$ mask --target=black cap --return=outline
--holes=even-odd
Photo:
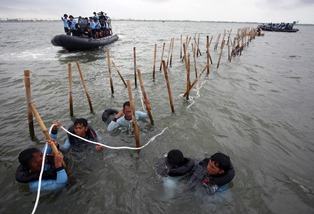
[[[69,16],[66,14],[64,14],[64,17]]]

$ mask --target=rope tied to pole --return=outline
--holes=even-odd
[[[62,126],[61,127],[62,129],[69,134],[80,139],[89,143],[102,146],[109,149],[113,149],[118,150],[123,149],[136,150],[140,150],[142,149],[148,145],[153,141],[159,136],[163,134],[166,129],[168,129],[168,127],[165,128],[158,134],[149,139],[149,141],[147,143],[140,147],[129,147],[125,146],[117,147],[109,146],[102,143],[89,140],[83,138],[70,132]],[[54,125],[53,123],[52,128]]]

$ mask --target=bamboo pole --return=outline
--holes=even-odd
[[[113,82],[111,70],[111,64],[110,55],[110,51],[108,48],[106,49],[107,51],[106,50],[107,54],[108,70],[110,79],[108,80],[110,80],[110,84],[112,96],[113,96],[114,92]]]
[[[209,57],[210,59],[209,48],[209,36],[207,35],[206,39],[207,37],[207,43],[206,47],[207,51],[207,65],[209,65],[209,59],[210,61]],[[207,66],[207,75],[209,75],[209,66]]]
[[[187,84],[186,91],[188,92],[186,96],[186,99],[189,100],[189,89],[191,84],[190,81],[190,56],[188,56],[188,60],[187,73]]]
[[[171,110],[173,114],[175,112],[172,99],[172,94],[169,81],[167,69],[165,61],[163,59],[162,64],[163,62],[164,73],[166,81],[167,88],[170,102]]]
[[[71,62],[68,62],[68,71],[69,87],[69,100],[70,116],[72,117],[74,116],[73,109],[73,105],[72,90],[72,75]]]
[[[216,43],[214,47],[214,50],[217,50],[219,41],[221,34],[219,34],[217,38]]]
[[[172,44],[172,38],[169,45],[168,53],[167,62],[167,67],[168,67],[170,59],[171,48]]]
[[[199,47],[200,39],[200,34],[198,34],[198,38],[197,47],[197,57],[199,52],[200,56],[202,55]]]
[[[141,90],[143,95],[146,107],[148,114],[148,115],[150,119],[151,124],[154,125],[154,122],[151,111],[150,104],[146,102],[148,99],[147,95],[144,88],[144,85],[141,72],[140,69],[137,69],[139,79],[140,83]]]
[[[180,59],[182,59],[182,33],[180,36]]]
[[[207,64],[199,74],[197,78],[194,80],[189,88],[189,91],[186,91],[184,95],[182,96],[185,97],[187,96],[189,92],[193,87],[199,80],[201,76],[206,69],[209,65]]]
[[[34,124],[33,119],[33,115],[30,107],[31,101],[32,100],[31,97],[30,80],[30,71],[28,70],[24,70],[24,78],[26,93],[27,109],[28,115],[29,131],[31,139],[34,140],[35,138]]]
[[[219,68],[221,58],[224,46],[225,42],[225,40],[223,40],[220,51],[219,59],[217,64],[217,68]]]
[[[222,39],[221,45],[222,47],[223,43],[225,43],[226,30],[224,30],[223,38]]]
[[[174,42],[174,38],[172,38],[172,44],[170,58],[170,66],[172,66],[172,58],[173,52]]]
[[[134,52],[134,76],[135,84],[135,88],[137,88],[137,80],[136,67],[137,69],[136,62],[136,47],[133,48]]]
[[[116,66],[114,62],[112,60],[112,64],[113,64],[115,68],[118,73],[118,74],[123,82],[126,88],[127,88],[127,85],[124,79],[119,71]]]
[[[209,58],[211,62],[211,66],[213,63],[210,53],[210,47],[213,37],[212,35],[211,38],[209,42],[208,49]],[[209,65],[209,64],[208,63],[208,65]],[[209,69],[209,68],[208,67],[208,69]],[[208,75],[208,74],[207,73],[207,75]]]
[[[32,103],[30,103],[30,107],[32,112],[36,119],[42,131],[45,136],[46,140],[52,140],[47,129],[40,116],[34,104]],[[73,176],[68,169],[64,161],[62,161],[62,164],[69,178],[73,178]],[[52,151],[56,154],[59,152],[57,148],[53,142],[51,145]]]
[[[228,32],[228,39],[227,43],[228,47],[228,61],[231,62],[231,56],[230,53],[231,55],[230,48],[230,44],[231,40],[230,42],[230,37],[232,29]]]
[[[86,87],[85,82],[80,66],[79,62],[76,62],[77,66],[80,76],[84,89],[85,93],[87,97],[91,113],[94,113],[91,100],[90,96]]]
[[[195,47],[193,50],[194,66],[195,73],[196,79],[198,75],[197,72],[198,74],[197,69],[197,63],[195,51]]]
[[[165,43],[163,43],[163,45],[161,57],[160,68],[160,72],[162,68],[163,54],[164,56]]]
[[[187,47],[184,42],[183,47],[184,55],[183,59],[184,59],[185,66],[187,69],[187,60],[186,53]]]
[[[155,44],[154,51],[154,58],[153,71],[153,80],[155,80],[155,74],[156,62],[156,58],[157,44]]]
[[[135,113],[134,102],[133,98],[132,93],[131,83],[130,80],[127,80],[128,90],[129,99],[130,103],[130,107],[132,112],[132,120],[134,127],[134,132],[136,144],[136,147],[139,148],[141,146],[139,140],[139,133],[138,126]]]

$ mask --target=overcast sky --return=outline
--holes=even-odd
[[[184,20],[207,21],[226,21],[249,22],[291,22],[298,19],[300,24],[314,24],[314,0],[215,0],[217,1],[209,0],[48,0],[1,0],[0,11],[0,18],[28,18],[59,19],[65,13],[75,16],[91,16],[94,11],[98,12],[103,11],[113,19],[124,19],[159,20]]]

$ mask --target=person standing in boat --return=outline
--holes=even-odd
[[[68,20],[69,22],[68,17],[68,15],[66,14],[65,13],[63,17],[61,17],[61,19],[63,22],[64,26],[64,30],[67,35],[71,34],[70,33],[69,26]]]
[[[91,33],[93,38],[96,38],[96,34],[95,23],[93,19],[93,17],[89,17],[89,27],[91,31]]]
[[[76,28],[75,29],[76,23],[76,21],[72,15],[70,15],[69,18],[71,23],[69,27],[70,27],[71,34]]]
[[[101,27],[101,36],[103,37],[107,36],[107,29],[106,22],[106,18],[103,12],[101,11],[100,13],[99,20]]]
[[[99,17],[96,12],[93,12],[94,16],[93,17],[94,20],[96,18],[98,21]]]
[[[98,19],[94,17],[95,28],[96,34],[96,38],[101,38],[102,37],[101,34],[101,27],[100,23]]]

